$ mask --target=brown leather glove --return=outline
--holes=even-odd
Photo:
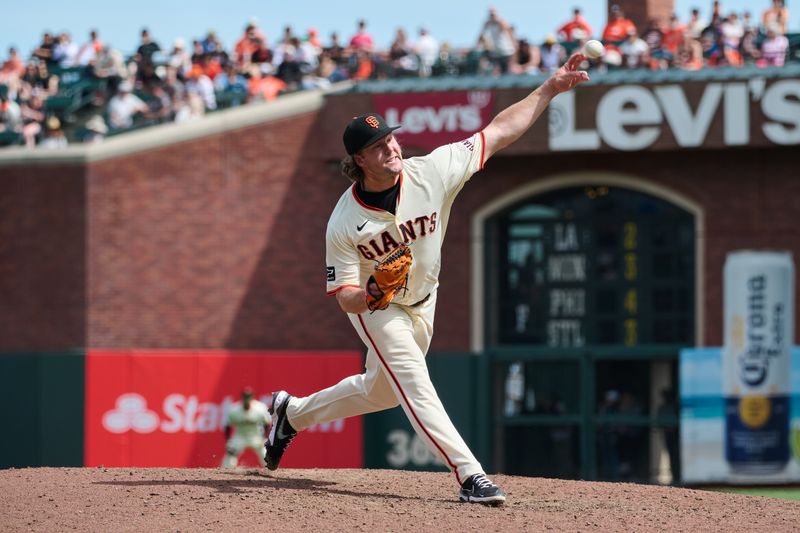
[[[412,257],[410,249],[406,244],[402,244],[376,265],[374,274],[368,280],[366,286],[366,302],[370,311],[383,310],[387,308],[390,303],[399,291],[406,288],[409,270],[412,263]]]

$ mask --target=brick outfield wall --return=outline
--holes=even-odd
[[[0,352],[35,350],[57,350],[84,346],[86,342],[86,306],[85,229],[87,212],[84,182],[85,168],[73,166],[0,167]]]
[[[103,348],[363,349],[334,300],[324,295],[324,233],[329,212],[347,185],[335,162],[317,155],[329,128],[312,113],[273,123],[79,167],[0,168],[0,351]],[[532,180],[570,171],[617,171],[636,175],[677,191],[706,208],[705,335],[707,345],[721,344],[722,267],[727,250],[750,247],[790,249],[800,258],[800,240],[794,222],[800,214],[800,184],[795,178],[796,148],[749,150],[624,153],[496,157],[462,191],[451,215],[443,257],[443,272],[433,351],[464,351],[469,349],[469,233],[471,214],[486,202]]]

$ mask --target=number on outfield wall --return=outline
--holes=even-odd
[[[424,466],[437,464],[436,460],[416,434],[412,434],[405,430],[397,429],[390,432],[387,436],[387,441],[390,445],[390,449],[386,456],[387,463],[391,466],[397,468],[401,468],[410,464],[416,466]]]

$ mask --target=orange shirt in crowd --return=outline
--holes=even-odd
[[[271,76],[260,77],[256,76],[252,76],[248,83],[248,91],[251,96],[256,97],[260,97],[266,101],[271,101],[276,99],[282,91],[284,91],[287,87],[286,83],[277,77]]]
[[[573,32],[576,30],[580,30],[584,32],[584,36],[588,37],[592,35],[592,30],[584,17],[578,16],[563,25],[558,29],[558,33],[563,33],[565,41],[574,41]]]
[[[662,47],[674,55],[676,54],[681,44],[683,43],[686,30],[686,26],[682,24],[678,24],[677,26],[667,28],[664,32],[662,43]]]
[[[199,67],[201,72],[207,76],[213,81],[217,75],[219,75],[223,70],[219,62],[214,60],[205,62],[207,63],[203,64],[197,64],[193,66],[193,71],[195,67]]]
[[[636,30],[635,26],[631,20],[624,18],[621,18],[610,21],[607,25],[604,30],[602,37],[603,41],[621,41],[627,38],[630,30]]]
[[[18,56],[9,59],[5,61],[0,69],[0,74],[4,75],[0,77],[0,78],[5,79],[6,76],[22,77],[26,69],[25,64]]]

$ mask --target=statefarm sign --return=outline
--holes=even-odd
[[[160,351],[89,351],[86,361],[85,466],[215,467],[220,465],[224,451],[224,418],[232,404],[239,400],[239,393],[245,385],[253,386],[258,398],[269,406],[271,391],[285,388],[295,394],[304,395],[332,385],[344,377],[364,371],[361,355],[355,352],[317,353],[287,352]],[[294,442],[282,465],[289,467],[361,467],[363,463],[362,418],[355,417],[313,426]],[[240,464],[255,466],[258,459],[246,453]]]
[[[406,93],[375,94],[373,102],[376,110],[383,115],[389,125],[402,125],[396,134],[400,143],[405,146],[431,150],[444,144],[461,141],[480,130],[488,124],[492,117],[494,101],[494,93],[490,91],[454,91],[450,92]]]
[[[628,85],[610,86],[589,86],[558,95],[549,106],[549,120],[548,151],[561,151],[610,149],[627,151],[703,147],[712,148],[733,146],[800,145],[800,79],[773,80],[770,84],[763,77],[745,81],[676,84],[659,86]]]

